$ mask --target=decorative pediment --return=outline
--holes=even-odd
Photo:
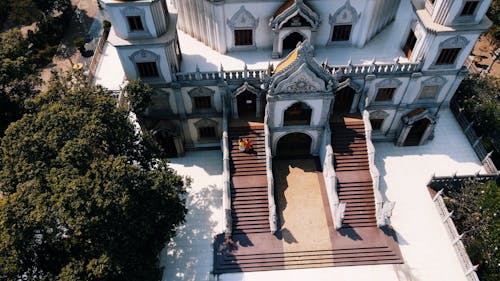
[[[317,76],[308,68],[306,64],[303,64],[298,70],[287,78],[280,82],[275,89],[275,93],[283,92],[292,93],[317,92],[322,92],[326,91],[325,82]]]
[[[377,83],[376,86],[378,88],[398,88],[402,83],[399,79],[391,78],[387,78],[389,79],[385,79]]]
[[[238,11],[234,14],[232,18],[227,21],[227,24],[232,28],[256,28],[258,24],[258,18],[255,18],[250,12],[246,10],[244,5],[242,5]]]
[[[335,88],[337,83],[333,76],[317,63],[313,57],[313,48],[307,40],[298,44],[298,47],[293,51],[276,67],[269,85],[269,94],[273,94],[276,92],[293,92],[326,91],[330,91]]]
[[[134,62],[148,62],[155,61],[159,60],[160,56],[155,53],[148,50],[142,49],[141,50],[134,52],[129,58]]]
[[[390,115],[385,111],[381,110],[375,110],[377,111],[370,112],[370,119],[384,119]]]
[[[434,76],[432,77],[427,79],[421,82],[422,86],[441,86],[445,84],[447,80],[441,76]]]
[[[439,47],[442,48],[462,48],[466,46],[470,42],[463,36],[457,35],[455,36],[450,38],[440,43]]]
[[[436,121],[436,116],[429,111],[429,110],[422,108],[418,108],[413,110],[407,114],[403,116],[403,123],[406,125],[411,125],[415,122],[422,119],[426,118],[431,122],[429,123],[434,124]]]
[[[237,88],[235,92],[233,92],[233,96],[234,98],[241,94],[241,93],[248,92],[255,94],[256,96],[260,96],[261,95],[261,91],[251,85],[247,82],[243,82],[245,83],[238,88]]]
[[[282,5],[275,13],[273,17],[271,18],[270,23],[271,28],[275,30],[280,29],[287,23],[293,24],[292,20],[293,21],[302,20],[306,22],[315,30],[319,25],[320,21],[319,15],[301,0],[289,0]]]
[[[354,25],[358,20],[360,16],[352,5],[351,5],[349,0],[347,0],[345,4],[340,8],[332,15],[329,16],[329,23],[332,24],[350,24]]]

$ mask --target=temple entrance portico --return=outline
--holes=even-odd
[[[429,138],[431,138],[433,131],[437,121],[437,116],[427,110],[423,108],[418,108],[413,110],[407,114],[402,118],[403,124],[398,138],[395,145],[402,146],[413,146],[425,144]]]
[[[311,150],[312,138],[308,135],[304,133],[297,132],[288,134],[287,134],[280,138],[277,145],[277,151],[276,155],[279,157],[306,157],[311,156]]]

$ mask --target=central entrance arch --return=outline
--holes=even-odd
[[[312,140],[310,136],[304,133],[300,133],[291,133],[284,136],[280,138],[277,144],[277,151],[276,155],[279,157],[306,157],[311,156],[311,148]]]
[[[428,127],[430,123],[430,119],[424,118],[413,123],[412,127],[409,132],[405,140],[404,145],[405,146],[415,146],[419,145],[425,132]]]
[[[283,39],[283,53],[288,52],[296,48],[298,43],[301,42],[303,42],[305,39],[303,35],[298,32],[291,32],[287,37]]]

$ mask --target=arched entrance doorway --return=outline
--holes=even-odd
[[[285,38],[283,40],[283,54],[284,54],[296,48],[296,47],[299,42],[302,42],[306,39],[301,34],[297,32],[294,32],[290,34]]]
[[[346,87],[342,89],[335,93],[335,99],[332,114],[334,118],[336,117],[340,117],[344,116],[349,113],[353,103],[356,92],[353,88],[349,87]]]
[[[419,145],[425,132],[428,127],[430,123],[429,119],[425,118],[419,120],[414,122],[405,140],[404,145],[405,146],[414,146]]]
[[[162,131],[157,131],[153,133],[153,137],[155,140],[162,148],[165,152],[167,157],[176,157],[179,155],[178,154],[175,143],[175,137],[171,134],[164,130],[160,130]]]
[[[240,94],[237,96],[237,100],[238,114],[240,118],[244,118],[247,117],[247,118],[256,116],[256,98],[257,98],[255,94],[248,91],[244,91],[244,92]]]
[[[276,153],[278,157],[306,157],[311,156],[311,146],[312,140],[310,136],[304,133],[290,133],[280,138],[277,144],[277,153]]]
[[[312,110],[306,103],[300,102],[296,102],[298,103],[295,103],[285,110],[284,115],[284,126],[301,125],[310,125],[311,119]]]

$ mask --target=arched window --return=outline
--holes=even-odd
[[[255,18],[250,12],[246,10],[244,5],[242,5],[239,10],[235,13],[231,19],[228,19],[227,23],[233,32],[233,47],[244,47],[255,46],[255,30],[258,24],[258,19]]]
[[[303,125],[310,125],[311,120],[312,110],[306,103],[300,102],[296,102],[298,103],[295,103],[285,110],[284,115],[284,126]]]
[[[331,27],[330,43],[349,43],[351,39],[351,35],[353,27],[359,19],[359,16],[356,10],[351,5],[349,0],[347,0],[345,4],[338,10],[332,15],[330,15],[329,20]]]

